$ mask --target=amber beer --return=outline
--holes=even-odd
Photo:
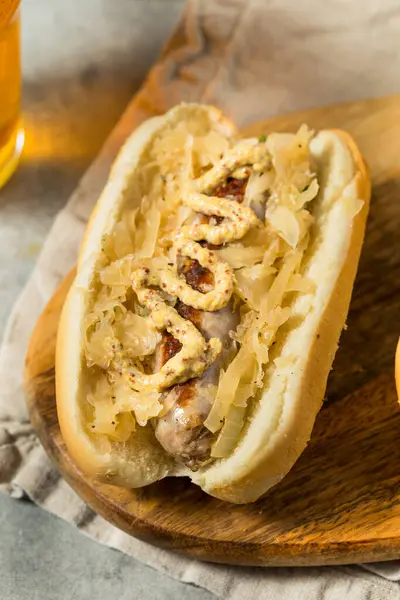
[[[23,131],[20,118],[21,84],[20,53],[20,26],[19,9],[15,6],[16,2],[11,2],[14,6],[13,11],[9,10],[8,15],[1,11],[6,1],[0,0],[0,187],[4,184],[16,168],[23,145]]]

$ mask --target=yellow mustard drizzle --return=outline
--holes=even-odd
[[[233,200],[205,195],[227,179],[231,173],[241,167],[251,165],[255,171],[265,170],[270,164],[269,156],[264,144],[251,141],[251,143],[240,143],[224,156],[219,163],[193,182],[195,191],[182,200],[195,211],[206,215],[224,217],[224,221],[218,225],[204,224],[192,224],[175,231],[171,237],[177,256],[185,256],[198,261],[202,267],[208,269],[214,275],[214,289],[206,293],[202,293],[194,289],[178,274],[176,266],[165,269],[162,274],[150,268],[145,267],[135,270],[132,277],[132,287],[136,294],[140,303],[150,311],[149,317],[157,330],[166,330],[182,344],[180,351],[166,362],[156,374],[145,374],[135,367],[130,367],[128,378],[132,386],[161,391],[171,386],[199,376],[214,362],[222,348],[220,340],[213,337],[207,342],[197,328],[188,320],[180,316],[176,309],[166,303],[161,292],[154,289],[156,287],[172,296],[179,298],[184,304],[203,311],[216,311],[226,306],[230,300],[234,287],[234,273],[228,263],[219,258],[215,252],[201,246],[198,242],[203,240],[210,244],[217,245],[225,244],[242,238],[251,228],[260,225],[260,221],[251,208]]]

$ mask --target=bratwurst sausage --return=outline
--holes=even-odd
[[[236,354],[236,345],[229,335],[230,331],[235,330],[240,320],[239,312],[231,300],[225,308],[212,312],[208,312],[195,309],[180,302],[175,307],[183,318],[190,320],[199,330],[207,341],[212,337],[220,338],[222,349],[218,357],[201,376],[170,388],[163,395],[162,402],[167,412],[157,419],[155,427],[155,435],[160,443],[168,453],[194,470],[209,460],[212,435],[203,425],[211,409],[214,400],[221,368],[226,368]],[[211,272],[200,265],[197,260],[185,259],[179,265],[179,272],[193,289],[204,293],[209,291],[214,286],[214,278]],[[212,191],[212,195],[243,203],[247,180],[232,177]],[[156,368],[157,370],[181,349],[181,343],[168,333],[164,331],[162,340],[157,351]],[[198,214],[195,222],[207,223],[213,218],[218,222],[222,221],[221,217],[210,217]],[[213,249],[212,245],[202,242],[204,246]]]

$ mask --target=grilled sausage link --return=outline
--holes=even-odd
[[[212,434],[203,425],[211,409],[215,396],[221,368],[226,368],[236,354],[236,347],[228,332],[236,329],[240,319],[238,310],[234,310],[232,300],[227,306],[217,311],[209,312],[198,310],[179,302],[176,308],[182,317],[191,321],[200,331],[207,341],[212,337],[219,338],[222,344],[222,352],[200,377],[188,381],[183,384],[173,386],[163,394],[163,404],[167,412],[156,420],[155,429],[156,437],[165,450],[177,460],[196,470],[209,459],[212,440]],[[186,282],[195,290],[205,293],[214,287],[213,273],[202,267],[196,260],[184,259],[179,266],[180,273],[185,276]],[[216,196],[242,202],[244,197],[247,179],[229,178],[226,183],[221,184],[211,193]],[[181,343],[165,331],[158,349],[155,369],[159,368],[180,350]],[[199,214],[195,216],[197,223],[206,223],[212,218],[219,221],[220,217],[210,217]],[[205,243],[201,245],[210,246]]]

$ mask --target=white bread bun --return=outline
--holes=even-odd
[[[235,127],[215,108],[192,104],[178,106],[164,116],[149,120],[134,132],[122,149],[114,164],[107,184],[90,220],[79,257],[77,278],[71,288],[64,306],[58,332],[56,363],[57,408],[62,434],[72,458],[83,471],[118,485],[140,487],[170,475],[186,475],[209,494],[229,502],[242,503],[254,501],[285,476],[307,445],[317,413],[321,407],[328,377],[347,314],[363,238],[370,196],[370,181],[364,162],[356,145],[349,135],[340,131],[321,131],[312,139],[310,146],[320,188],[313,213],[315,218],[311,240],[305,256],[305,273],[318,284],[310,302],[310,296],[299,295],[294,304],[295,313],[302,317],[297,324],[280,329],[270,358],[289,357],[284,366],[277,367],[272,359],[266,373],[265,388],[260,398],[250,406],[248,419],[235,449],[228,458],[218,460],[196,472],[177,465],[156,440],[151,426],[137,427],[127,442],[98,441],[87,429],[87,403],[82,384],[82,375],[85,365],[80,338],[81,323],[85,314],[87,293],[94,278],[103,235],[112,231],[121,212],[140,165],[153,141],[163,128],[182,119],[199,119],[205,128],[219,131],[228,137],[235,134]],[[364,201],[360,211],[355,210],[355,199]]]

